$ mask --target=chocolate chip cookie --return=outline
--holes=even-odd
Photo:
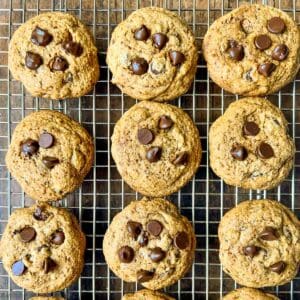
[[[198,55],[194,37],[187,25],[179,16],[165,9],[156,7],[146,7],[133,12],[128,18],[117,26],[113,33],[107,53],[107,63],[113,75],[112,80],[123,92],[134,98],[141,100],[148,100],[163,101],[173,99],[185,93],[193,80],[196,71]]]
[[[175,300],[175,299],[159,292],[151,290],[147,290],[145,289],[136,292],[132,294],[127,294],[123,296],[122,300]]]
[[[82,96],[91,90],[94,85],[97,81],[99,76],[99,68],[96,48],[91,35],[87,28],[76,18],[69,14],[58,12],[52,12],[48,13],[44,13],[32,18],[18,28],[11,39],[9,47],[9,58],[8,64],[14,78],[22,82],[31,95],[55,100]]]
[[[201,146],[198,131],[192,121],[186,113],[177,107],[165,104],[147,101],[143,101],[135,105],[125,113],[115,126],[112,138],[112,144],[111,151],[119,172],[125,181],[135,190],[145,195],[155,197],[168,195],[175,192],[188,182],[190,178],[194,175],[200,163],[201,155]]]
[[[237,94],[251,96],[256,96],[270,94],[277,91],[291,81],[297,73],[300,65],[300,34],[296,23],[290,18],[288,14],[276,8],[264,5],[252,4],[245,4],[216,20],[209,29],[205,36],[203,44],[203,50],[210,76],[219,86],[230,92]]]
[[[114,273],[127,282],[138,282],[148,289],[157,290],[175,283],[187,272],[191,265],[193,260],[196,241],[192,226],[186,218],[180,215],[176,206],[166,200],[157,198],[150,200],[144,198],[139,201],[133,201],[119,213],[115,216],[104,237],[103,244],[103,252],[107,263]]]
[[[268,293],[265,293],[259,290],[251,288],[241,288],[236,290],[235,290],[228,294],[221,299],[226,300],[280,300],[277,297]]]
[[[57,111],[43,110],[44,111],[35,112],[24,118],[17,126],[12,136],[11,142],[6,157],[6,163],[8,168],[12,175],[19,183],[24,190],[29,196],[38,201],[53,201],[61,199],[74,190],[81,184],[84,178],[92,166],[94,149],[93,144],[93,140],[86,130],[78,123],[67,116]]]
[[[233,102],[222,116],[217,119],[210,128],[209,136],[210,156],[210,165],[214,172],[228,184],[248,189],[270,189],[280,184],[288,175],[293,165],[295,152],[295,146],[293,141],[288,134],[288,124],[282,112],[267,100],[262,98],[245,98],[240,100]]]
[[[218,233],[220,244],[220,260],[223,266],[223,270],[241,285],[256,288],[268,286],[282,285],[292,280],[297,274],[300,261],[300,223],[296,216],[286,207],[277,201],[265,200],[244,201],[225,214],[220,223]]]
[[[36,296],[38,297],[33,297],[28,300],[64,300],[64,298],[60,297],[50,297],[40,296]]]
[[[60,290],[65,288],[72,284],[79,276],[82,270],[84,262],[85,238],[75,217],[65,209],[51,206],[45,204],[41,204],[26,208],[17,209],[12,214],[9,219],[0,243],[0,255],[5,269],[14,282],[19,286],[35,293],[48,293]]]

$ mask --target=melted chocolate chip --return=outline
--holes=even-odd
[[[43,265],[43,269],[45,274],[49,273],[51,271],[56,267],[56,263],[49,257],[48,257],[44,260]]]
[[[258,125],[254,122],[250,121],[251,122],[245,122],[243,127],[243,131],[245,135],[250,136],[255,136],[259,133],[260,129]]]
[[[35,211],[33,215],[34,218],[39,221],[45,221],[49,216],[49,214],[48,213],[43,211],[41,207],[37,206]]]
[[[159,147],[151,147],[147,152],[146,154],[146,158],[149,162],[153,163],[154,162],[158,162],[156,161],[160,160],[161,154],[161,148]]]
[[[155,220],[152,220],[147,223],[147,231],[154,236],[159,236],[162,230],[163,230],[163,226],[159,221]]]
[[[150,254],[150,258],[153,262],[157,262],[155,263],[162,261],[166,256],[166,252],[161,249],[160,247],[156,247],[152,249],[151,250]]]
[[[58,159],[54,157],[46,156],[47,157],[43,157],[42,161],[45,166],[49,169],[52,169],[55,165],[59,164],[59,160]]]
[[[134,256],[134,251],[131,247],[127,246],[123,246],[118,250],[118,254],[119,258],[122,263],[129,263],[133,260]]]
[[[243,253],[247,256],[251,257],[252,258],[258,254],[259,250],[259,248],[253,245],[250,245],[243,248]]]
[[[33,31],[31,35],[31,42],[36,45],[41,46],[45,46],[49,44],[52,41],[53,37],[48,31],[40,28],[41,27],[36,27]]]
[[[152,271],[143,270],[139,270],[137,273],[137,281],[141,283],[149,281],[154,277],[154,272]]]
[[[142,230],[142,224],[137,222],[132,221],[128,221],[127,224],[127,230],[132,236],[136,241],[138,237],[141,234]]]
[[[45,149],[47,149],[51,147],[52,147],[52,146],[54,142],[54,138],[52,134],[45,132],[41,134],[39,138],[39,146]]]
[[[268,35],[264,34],[262,35],[258,35],[255,39],[255,44],[256,48],[258,48],[260,50],[265,50],[271,47],[272,43],[272,41]]]
[[[276,65],[272,63],[268,62],[266,63],[260,64],[258,67],[258,73],[266,77],[269,77],[274,70],[276,69]]]
[[[63,43],[62,44],[63,49],[68,53],[74,55],[72,56],[79,57],[83,52],[83,48],[80,43],[74,42],[71,40],[67,41],[66,41]]]
[[[282,33],[285,31],[286,27],[284,21],[279,17],[274,17],[269,20],[268,20],[267,24],[267,28],[269,32],[277,34]]]
[[[279,274],[283,272],[286,267],[286,263],[282,261],[278,261],[280,262],[275,263],[268,268],[272,269],[270,270]]]
[[[38,54],[31,52],[27,51],[26,53],[25,60],[25,66],[28,68],[32,70],[34,70],[38,69],[41,64],[42,66],[43,61],[42,57]]]
[[[165,115],[164,115],[162,116],[161,116],[159,120],[159,124],[158,124],[160,129],[170,129],[173,125],[174,123],[171,118]]]
[[[273,148],[267,143],[263,142],[258,146],[257,151],[257,155],[262,158],[264,159],[268,159],[274,156],[274,153]]]
[[[238,61],[242,60],[244,57],[244,49],[242,45],[238,45],[238,44],[235,40],[231,40],[227,43],[229,43],[228,53],[231,59]]]
[[[139,130],[138,128],[137,138],[140,144],[146,145],[151,143],[154,139],[154,135],[150,129],[144,128],[140,128]]]
[[[147,61],[143,58],[137,58],[133,60],[132,60],[131,64],[132,70],[133,73],[137,75],[141,75],[145,74],[148,70],[148,65]]]
[[[152,40],[153,42],[155,47],[159,49],[160,50],[165,46],[168,41],[168,37],[165,34],[161,33],[155,33],[154,35],[153,33]]]
[[[60,56],[55,56],[50,62],[49,66],[52,72],[53,71],[64,71],[69,67],[68,63],[66,59]]]
[[[14,276],[19,276],[24,274],[27,268],[26,267],[22,261],[23,260],[18,260],[20,261],[16,261],[12,266],[12,272]]]
[[[55,232],[54,232],[51,237],[51,242],[56,245],[60,245],[64,243],[65,237],[64,232],[60,230],[59,230]]]
[[[176,66],[181,64],[185,61],[185,57],[184,54],[178,51],[170,51],[169,54],[170,59],[173,66]]]
[[[30,157],[38,152],[39,148],[37,141],[30,139],[26,139],[21,145],[21,151],[25,156],[29,156]]]
[[[143,247],[147,246],[149,240],[148,237],[148,233],[145,231],[143,231],[142,234],[140,234],[138,238],[138,242],[141,247]]]
[[[261,232],[259,236],[261,240],[271,241],[278,240],[279,237],[277,232],[276,229],[273,228],[268,226],[269,227],[267,227]]]
[[[150,31],[146,26],[142,25],[141,27],[134,32],[134,38],[137,40],[141,41],[145,41],[149,38],[150,34]]]
[[[177,234],[174,239],[174,243],[177,248],[182,250],[186,249],[189,245],[189,237],[187,233],[185,232],[181,232],[177,233]]]
[[[32,227],[26,227],[22,229],[19,233],[21,240],[25,243],[29,242],[35,239],[36,235],[36,232],[34,228]]]
[[[237,160],[242,161],[246,159],[248,155],[246,148],[240,145],[236,145],[232,147],[231,152],[232,157]]]
[[[188,153],[184,151],[185,152],[179,152],[181,153],[177,154],[175,158],[172,162],[174,165],[183,165],[187,163],[188,159]]]
[[[288,47],[284,44],[278,44],[274,49],[272,53],[272,58],[278,61],[282,61],[286,59],[289,53],[289,51]]]

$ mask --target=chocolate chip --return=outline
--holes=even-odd
[[[62,44],[63,49],[68,53],[74,55],[72,56],[79,57],[83,52],[83,48],[80,43],[74,42],[71,40],[67,41],[66,41],[63,43]]]
[[[274,152],[272,147],[268,144],[264,142],[263,142],[258,146],[257,151],[258,156],[259,156],[264,159],[268,159],[274,156]]]
[[[51,169],[56,165],[60,162],[59,161],[58,159],[54,157],[46,156],[47,157],[43,157],[42,161],[45,166],[49,169]]]
[[[143,270],[139,270],[137,273],[137,281],[141,283],[149,281],[154,277],[154,272],[152,271]]]
[[[268,268],[272,269],[270,270],[279,274],[283,272],[286,267],[286,263],[282,261],[278,261],[280,262],[275,263]]]
[[[145,41],[149,38],[150,34],[150,30],[144,25],[143,24],[140,28],[135,31],[134,36],[135,39],[141,41]]]
[[[283,33],[285,31],[286,27],[284,21],[279,17],[274,17],[269,20],[268,20],[267,24],[267,28],[269,32],[278,34],[279,33]]]
[[[54,142],[54,138],[52,134],[45,132],[41,134],[39,138],[39,146],[45,149],[47,149],[51,147],[52,147],[52,146]]]
[[[246,148],[240,145],[236,145],[232,147],[231,152],[232,157],[237,160],[242,161],[246,159],[248,155]]]
[[[251,257],[252,258],[258,254],[259,250],[259,248],[253,245],[250,245],[243,248],[243,253],[247,256]]]
[[[255,38],[255,45],[258,49],[262,50],[266,50],[267,49],[272,45],[272,41],[268,35],[264,34],[262,35],[260,35]]]
[[[185,232],[181,232],[177,233],[177,234],[174,239],[174,243],[177,248],[182,250],[186,249],[189,245],[189,237],[187,233]]]
[[[52,234],[51,238],[51,242],[56,245],[60,245],[64,243],[65,237],[64,232],[60,230],[58,230]]]
[[[134,251],[131,247],[127,246],[123,246],[118,250],[118,254],[119,258],[122,263],[129,263],[133,260],[134,256]]]
[[[138,240],[138,242],[141,247],[143,247],[147,246],[149,240],[148,237],[148,233],[144,231],[143,231],[141,235],[139,235]]]
[[[258,66],[258,73],[266,77],[269,77],[274,70],[276,69],[276,65],[272,63],[268,62],[269,63],[264,63]]]
[[[259,133],[260,129],[258,125],[254,122],[250,121],[251,122],[245,122],[243,127],[243,131],[245,135],[250,136],[255,136]]]
[[[56,267],[56,263],[49,257],[48,257],[44,260],[43,265],[43,269],[45,274],[46,274],[50,271],[51,271]]]
[[[147,223],[147,231],[151,234],[155,236],[159,236],[162,230],[163,230],[163,226],[159,221],[155,220],[152,220]]]
[[[60,56],[55,56],[50,62],[49,66],[52,72],[53,71],[65,71],[69,66],[67,60]]]
[[[127,224],[127,231],[132,235],[135,240],[137,240],[138,237],[142,231],[142,224],[137,222],[132,221],[128,221]]]
[[[168,129],[172,127],[174,123],[171,118],[165,115],[164,115],[160,117],[159,122],[159,128],[162,129]]]
[[[137,75],[141,75],[145,74],[148,70],[148,65],[147,61],[143,58],[137,58],[133,60],[132,59],[131,65],[133,73]]]
[[[181,153],[177,154],[175,158],[172,162],[174,165],[185,165],[187,163],[188,159],[188,153],[184,151],[185,152],[179,152]]]
[[[244,57],[244,49],[242,45],[238,45],[238,43],[236,41],[232,40],[229,41],[229,46],[228,53],[231,59],[232,58],[234,60],[239,61],[243,59]]]
[[[39,221],[45,221],[49,216],[49,214],[48,213],[43,211],[41,207],[37,206],[35,211],[33,215],[34,218]]]
[[[140,128],[139,130],[138,128],[137,138],[140,144],[146,145],[151,143],[154,139],[154,135],[150,129],[144,128]]]
[[[26,267],[22,261],[23,260],[21,260],[14,262],[14,264],[12,266],[12,272],[14,276],[19,276],[24,274],[27,268]]]
[[[278,61],[282,61],[286,59],[289,53],[289,51],[288,47],[284,44],[278,44],[273,50],[272,54],[272,58]]]
[[[155,33],[154,35],[153,33],[152,40],[153,42],[155,47],[159,49],[160,51],[163,48],[168,41],[168,37],[165,34],[161,33]]]
[[[31,42],[36,45],[41,46],[45,46],[49,44],[52,41],[53,37],[48,31],[40,28],[41,27],[36,27],[33,31],[31,35]]]
[[[159,147],[152,147],[147,151],[146,156],[146,158],[149,162],[154,163],[152,162],[156,162],[160,159],[161,155],[161,148]]]
[[[26,54],[25,59],[25,63],[26,67],[32,70],[36,70],[41,64],[42,66],[43,61],[42,57],[38,54],[31,52],[27,51]]]
[[[37,141],[36,141],[32,139],[26,139],[21,145],[21,150],[24,155],[29,157],[37,153],[39,149],[39,145],[38,145]]]
[[[164,251],[159,247],[154,247],[156,248],[151,249],[150,255],[150,259],[154,262],[159,262],[163,260],[166,256],[166,252]]]
[[[30,227],[26,227],[22,229],[19,233],[21,240],[26,243],[31,241],[35,239],[36,235],[36,232],[34,228]]]
[[[273,228],[268,226],[269,227],[267,227],[261,232],[259,236],[261,240],[271,241],[278,240],[279,237],[277,232],[276,229]]]
[[[169,54],[170,59],[173,66],[176,66],[184,62],[185,58],[184,54],[178,51],[170,51]]]

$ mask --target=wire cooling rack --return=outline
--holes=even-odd
[[[115,123],[136,101],[121,93],[110,81],[111,76],[105,62],[105,53],[114,27],[133,11],[141,7],[155,5],[171,9],[186,19],[195,34],[200,53],[196,78],[188,93],[172,103],[183,108],[194,120],[200,131],[203,150],[202,163],[195,177],[179,192],[169,197],[193,223],[197,236],[197,247],[195,261],[189,273],[181,281],[165,290],[177,299],[204,299],[215,300],[238,286],[223,272],[218,259],[218,249],[217,228],[221,217],[227,210],[243,200],[264,198],[277,199],[295,211],[299,217],[300,207],[299,197],[300,193],[300,157],[297,151],[294,170],[281,186],[270,191],[247,191],[228,186],[213,174],[208,165],[208,130],[212,122],[223,113],[229,103],[235,100],[236,96],[227,93],[214,84],[208,77],[206,66],[200,51],[204,34],[209,26],[216,18],[240,5],[239,1],[219,0],[177,0],[172,1],[94,0],[0,0],[0,233],[2,233],[11,212],[18,207],[31,205],[32,201],[23,192],[7,170],[4,159],[15,126],[27,115],[34,111],[48,108],[62,111],[82,123],[95,138],[96,150],[94,166],[80,189],[56,205],[66,206],[76,214],[87,237],[87,249],[85,259],[85,267],[79,280],[71,287],[54,295],[62,295],[69,299],[120,299],[123,294],[140,288],[135,284],[122,282],[110,271],[105,263],[102,251],[102,241],[105,231],[113,216],[117,213],[133,199],[138,199],[139,195],[132,191],[120,177],[110,154],[110,138]],[[79,99],[55,102],[31,97],[20,83],[13,80],[7,69],[8,43],[16,28],[30,18],[40,13],[53,10],[66,12],[76,15],[88,26],[95,37],[101,65],[101,76],[93,91],[89,94]],[[300,137],[300,75],[280,92],[268,98],[282,109],[290,125],[290,131],[299,149]],[[10,280],[0,263],[0,299],[29,299],[32,294],[21,289]],[[299,275],[294,281],[284,286],[268,289],[283,299],[300,299],[300,280]],[[300,24],[300,0],[276,1],[263,2],[286,10]]]

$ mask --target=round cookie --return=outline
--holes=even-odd
[[[278,300],[280,299],[275,296],[267,293],[265,293],[259,290],[251,288],[241,288],[231,292],[222,298],[224,300]]]
[[[192,264],[195,248],[196,241],[193,229],[187,218],[181,216],[176,206],[166,200],[158,198],[151,200],[144,198],[139,201],[133,201],[119,213],[115,216],[104,237],[103,244],[103,252],[107,263],[113,272],[118,276],[127,282],[133,282],[137,281],[145,287],[152,290],[158,290],[174,283],[184,276]]]
[[[107,53],[107,63],[113,75],[112,82],[118,86],[123,92],[134,98],[141,100],[148,100],[163,101],[173,99],[185,93],[189,88],[196,72],[198,55],[194,37],[184,20],[174,13],[165,9],[156,7],[147,7],[135,11],[124,21],[119,24],[114,30]]]
[[[123,296],[122,300],[175,300],[175,299],[171,297],[156,291],[143,289],[132,294],[127,294]]]
[[[38,297],[33,297],[28,300],[64,300],[64,298],[60,297],[50,297],[40,296],[36,296]]]
[[[57,111],[43,110],[44,111],[35,112],[24,118],[17,126],[12,136],[11,142],[6,157],[6,164],[13,177],[17,180],[26,193],[32,198],[38,201],[53,201],[61,199],[74,190],[81,184],[92,165],[94,152],[93,140],[86,130],[78,123],[67,116]]]
[[[270,189],[275,187],[287,177],[293,165],[295,152],[295,146],[293,141],[288,134],[288,124],[282,112],[275,106],[265,99],[259,98],[245,98],[233,102],[222,116],[217,119],[210,128],[209,136],[210,156],[210,165],[214,172],[228,184],[248,189]]]
[[[49,293],[64,289],[73,283],[79,276],[82,270],[84,263],[85,237],[75,217],[65,209],[51,206],[47,204],[42,204],[26,208],[17,209],[12,214],[9,219],[0,243],[0,253],[4,268],[15,283],[19,286],[35,293]]]
[[[242,202],[225,214],[220,223],[218,233],[220,244],[220,249],[219,256],[225,272],[241,285],[249,287],[258,288],[268,286],[282,285],[292,280],[297,274],[300,261],[300,223],[296,216],[286,207],[277,201],[265,200],[254,200]]]
[[[125,181],[135,190],[145,195],[149,196],[158,197],[168,195],[179,190],[182,186],[186,184],[195,173],[200,163],[201,155],[201,146],[197,128],[187,114],[179,108],[166,104],[148,101],[144,101],[135,105],[125,113],[115,126],[112,138],[112,144],[111,151],[119,172]]]
[[[15,32],[9,44],[9,53],[8,64],[14,78],[22,82],[31,95],[55,100],[69,98],[79,97],[89,92],[97,81],[99,76],[99,68],[97,54],[97,49],[94,44],[93,38],[87,28],[76,18],[69,14],[58,12],[44,13],[32,18],[18,28]]]
[[[296,23],[290,18],[288,14],[276,8],[264,5],[252,4],[245,4],[218,19],[211,25],[204,38],[203,47],[203,53],[206,60],[210,77],[221,87],[230,92],[237,94],[248,96],[256,96],[270,94],[277,91],[291,81],[297,73],[300,65],[300,34]]]

